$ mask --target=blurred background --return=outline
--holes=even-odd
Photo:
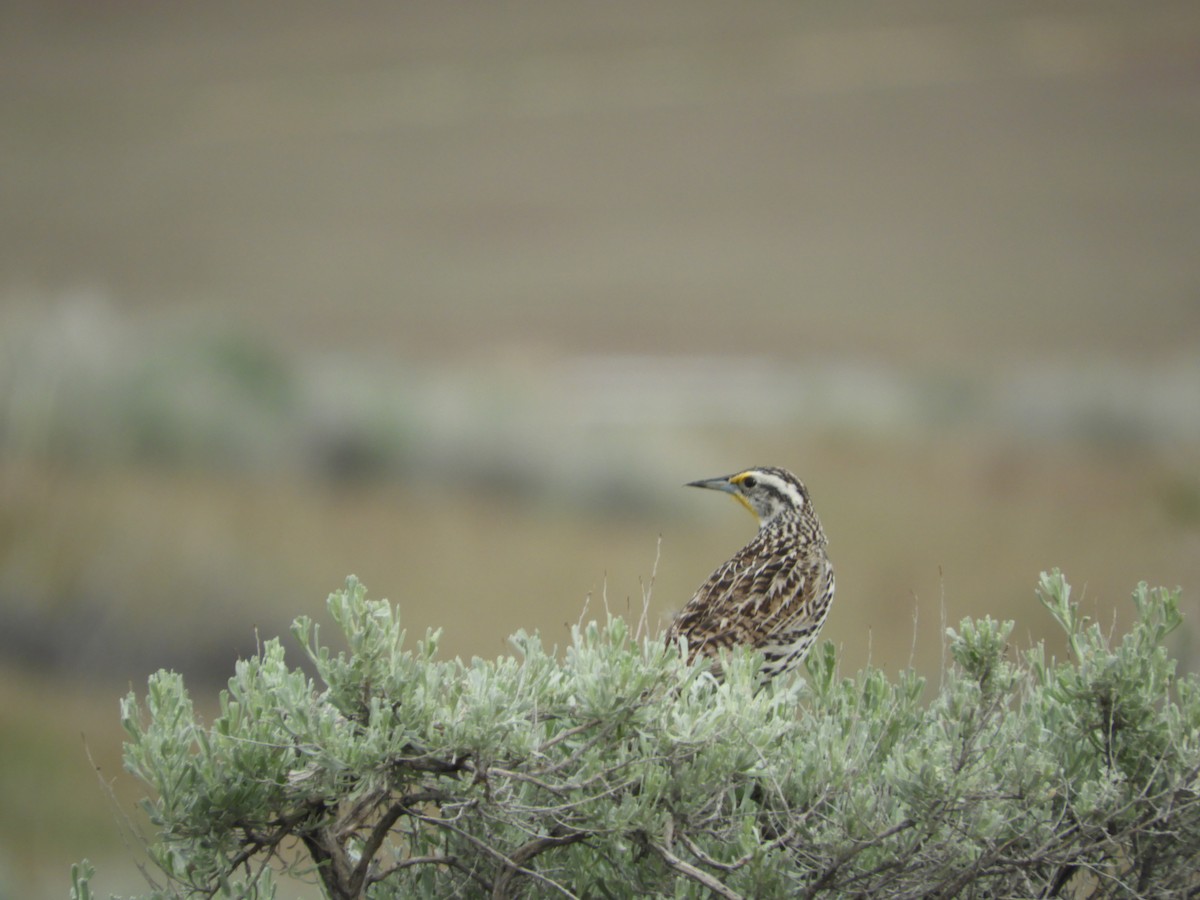
[[[211,710],[235,659],[303,613],[324,620],[324,598],[352,572],[399,606],[412,635],[440,626],[447,655],[498,656],[522,627],[561,647],[580,618],[643,612],[654,630],[755,528],[734,503],[680,485],[755,464],[787,465],[807,481],[831,541],[839,594],[827,627],[848,675],[869,662],[893,672],[912,663],[937,683],[944,627],[969,614],[1016,619],[1019,647],[1055,635],[1033,592],[1040,570],[1062,567],[1088,612],[1108,627],[1126,624],[1135,583],[1181,585],[1194,630],[1200,577],[1200,5],[1182,2],[718,2],[249,4],[9,1],[0,8],[0,856],[0,897],[63,897],[72,860],[98,862],[100,892],[138,889],[117,822],[140,794],[121,772],[118,698],[160,666],[184,671],[201,710]],[[1173,648],[1194,668],[1190,631]]]

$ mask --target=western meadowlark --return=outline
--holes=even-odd
[[[728,492],[754,514],[761,525],[755,537],[709,577],[671,623],[666,636],[669,643],[686,636],[690,658],[700,655],[715,656],[719,650],[739,645],[753,647],[765,654],[760,679],[764,682],[801,664],[828,615],[835,588],[834,572],[826,552],[827,538],[813,509],[805,485],[789,471],[775,467],[750,468],[728,476],[692,482],[686,485]]]

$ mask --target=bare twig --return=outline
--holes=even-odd
[[[540,882],[573,900],[580,900],[577,896],[562,885],[536,871],[522,867],[511,858],[474,835],[444,819],[413,812],[413,817],[433,826],[447,830],[470,843],[505,866],[514,868],[518,871]],[[492,889],[494,897],[495,888],[493,884]]]
[[[129,839],[131,835],[136,837],[145,845],[145,839],[129,817],[122,809],[110,782],[106,781],[99,766],[93,757],[85,735],[81,733],[85,754],[96,775],[102,790],[108,801],[118,826],[117,831],[123,844],[130,856],[134,858],[134,865],[150,887],[156,891],[163,891],[162,886],[154,879],[146,865],[137,858]]]
[[[576,843],[590,836],[588,832],[568,830],[560,827],[555,829],[551,834],[531,840],[514,851],[509,858],[510,863],[496,879],[492,894],[493,898],[499,900],[507,895],[507,888],[517,874],[536,875],[524,866],[534,858],[549,849]]]
[[[702,865],[726,872],[733,872],[745,866],[756,856],[786,843],[794,835],[790,829],[782,835],[747,853],[730,863],[723,863],[706,854],[687,834],[679,834],[680,841],[686,846],[688,850]]]
[[[840,853],[833,859],[818,878],[805,893],[804,897],[813,897],[830,885],[837,874],[849,861],[868,848],[877,846],[887,839],[914,826],[916,822],[911,819],[906,819],[901,822],[867,840],[859,842]]]
[[[585,731],[596,727],[604,722],[600,719],[592,719],[580,724],[564,730],[542,744],[538,748],[538,753],[542,754],[559,743]]]
[[[443,866],[457,870],[477,881],[486,888],[490,889],[490,884],[482,879],[456,856],[436,855],[411,857],[398,861],[392,865],[368,876],[364,887],[381,882],[397,872],[409,868],[421,865]]]
[[[743,896],[727,886],[714,876],[685,861],[669,850],[666,846],[646,838],[644,842],[645,846],[656,853],[668,867],[703,886],[715,894],[728,900],[743,900]]]
[[[648,583],[642,584],[639,579],[642,595],[642,608],[634,636],[635,640],[640,640],[647,631],[649,610],[653,590],[661,558],[662,537],[661,533],[657,536],[656,553]]]

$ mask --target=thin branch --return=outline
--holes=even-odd
[[[476,872],[466,865],[456,856],[433,855],[429,856],[411,857],[401,860],[382,870],[367,877],[364,887],[383,881],[395,873],[404,869],[420,865],[442,865],[459,871],[477,882],[485,889],[491,890],[491,884]]]
[[[383,789],[376,789],[365,794],[353,802],[348,809],[340,812],[333,827],[333,833],[337,841],[343,842],[351,835],[357,832],[372,810],[382,805],[388,798],[388,792]]]
[[[645,846],[654,851],[671,869],[697,882],[715,894],[728,900],[744,900],[743,896],[725,885],[718,879],[677,856],[664,846],[647,838],[643,840]]]
[[[917,823],[912,819],[906,819],[901,822],[876,835],[869,840],[862,841],[840,853],[827,867],[814,884],[812,884],[803,896],[812,897],[828,886],[843,866],[866,849],[877,846],[887,839],[902,831],[914,827]]]
[[[481,839],[445,820],[412,811],[413,817],[428,824],[447,830],[477,847],[486,854],[494,858],[506,866],[514,866],[523,873],[553,889],[572,900],[580,900],[577,896],[563,886],[538,872],[518,866],[507,856]]]
[[[319,810],[311,806],[306,806],[300,810],[277,820],[277,827],[270,833],[266,835],[257,834],[250,826],[243,822],[235,823],[237,827],[241,827],[247,838],[247,845],[230,859],[228,867],[231,871],[239,867],[261,851],[273,852],[283,840],[295,834],[296,826],[310,817]]]
[[[680,834],[679,838],[693,856],[703,865],[725,872],[733,872],[743,867],[750,862],[753,858],[787,842],[793,835],[793,831],[789,830],[782,835],[752,850],[730,863],[723,863],[706,854],[687,834]]]
[[[641,640],[647,629],[649,610],[654,587],[661,559],[662,537],[661,533],[657,537],[655,557],[648,583],[643,585],[639,579],[642,595],[642,609],[634,635],[634,640]]]
[[[134,857],[135,853],[129,838],[134,835],[144,846],[148,843],[137,827],[121,807],[111,783],[104,779],[101,768],[94,759],[86,738],[86,734],[81,732],[80,736],[82,740],[85,754],[96,775],[102,790],[108,801],[113,815],[117,822],[117,833],[130,856]],[[156,891],[163,891],[162,887],[152,876],[147,866],[142,860],[134,858],[134,865],[150,887]]]
[[[581,781],[554,785],[539,777],[516,771],[492,766],[487,769],[488,773],[520,782],[532,784],[556,796],[567,795],[590,789],[592,785],[616,776],[620,771],[634,765],[643,765],[650,762],[665,762],[666,758],[660,755],[646,756],[628,759],[604,769]],[[596,799],[635,782],[627,779],[615,785],[608,785],[604,791],[594,796]],[[561,809],[576,805],[580,800],[557,807],[531,807],[535,809]]]
[[[517,874],[536,874],[525,867],[528,862],[547,850],[576,843],[589,837],[590,833],[582,831],[569,831],[556,829],[551,834],[531,840],[514,851],[509,858],[511,865],[507,866],[496,879],[492,895],[497,900],[506,896],[507,887]]]
[[[562,731],[539,746],[537,751],[539,755],[561,742],[590,729],[602,724],[604,720],[596,718],[585,722]]]
[[[380,847],[393,826],[409,809],[408,803],[421,802],[406,797],[391,805],[375,824],[361,851],[361,857],[351,876],[350,886],[353,894],[358,895],[367,882],[369,870]]]

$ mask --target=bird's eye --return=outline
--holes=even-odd
[[[751,489],[755,487],[757,483],[756,479],[752,476],[748,476],[742,479],[741,483],[744,488]]]

